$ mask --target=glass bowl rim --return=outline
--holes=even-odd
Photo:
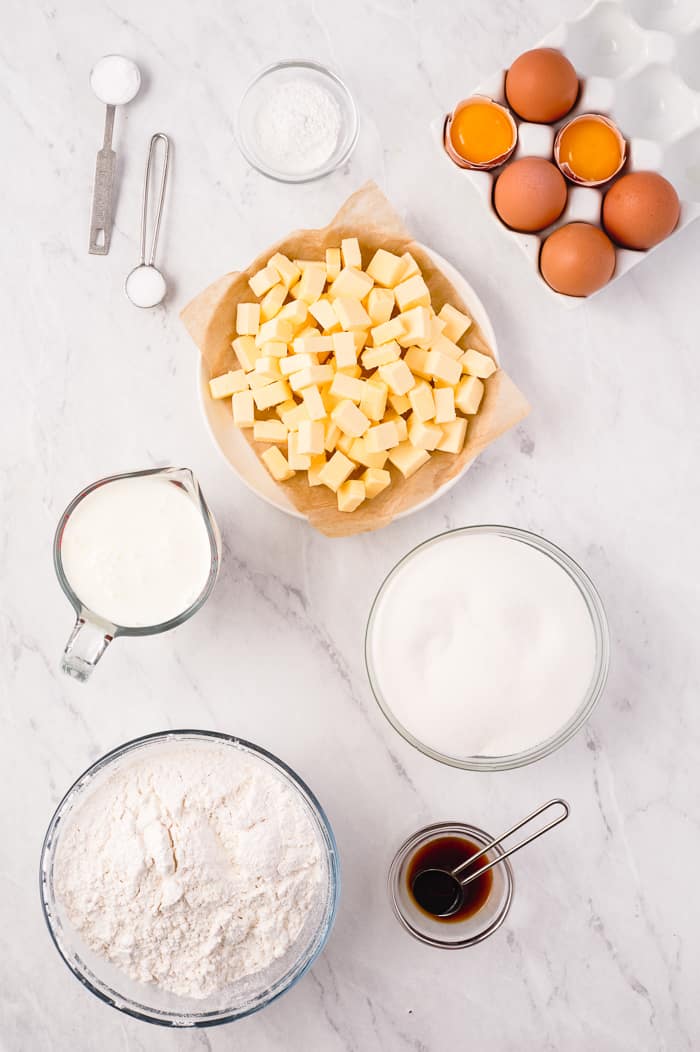
[[[257,171],[268,178],[281,183],[294,184],[309,183],[325,177],[342,166],[350,158],[357,144],[360,130],[360,114],[353,95],[344,80],[331,69],[321,64],[310,60],[295,59],[275,62],[263,68],[251,79],[244,90],[238,105],[234,126],[234,134],[237,145],[245,160]],[[241,114],[252,92],[262,80],[276,73],[288,69],[311,70],[333,81],[347,102],[351,116],[348,145],[336,160],[329,159],[325,164],[306,173],[295,173],[287,174],[269,167],[255,154],[249,149],[241,130]]]
[[[188,728],[147,733],[111,749],[88,766],[66,791],[51,817],[42,845],[39,864],[39,892],[43,917],[52,941],[62,960],[74,977],[98,999],[123,1014],[154,1025],[183,1030],[223,1025],[250,1016],[265,1008],[293,987],[306,973],[324,950],[335,922],[341,889],[340,859],[336,839],[328,816],[316,796],[303,779],[288,765],[273,753],[245,739],[222,732]],[[227,1012],[219,1018],[197,1017],[196,1013],[183,1014],[180,1022],[176,1013],[163,1013],[162,1019],[116,1002],[103,991],[99,989],[68,959],[54,929],[51,917],[51,905],[45,892],[46,876],[53,863],[57,840],[55,835],[66,808],[85,779],[90,779],[122,757],[143,746],[173,740],[186,740],[190,738],[226,743],[259,756],[276,768],[299,790],[314,813],[325,852],[328,869],[328,893],[324,909],[324,918],[317,931],[315,949],[292,979],[260,1003],[241,1011]]]
[[[387,886],[392,907],[395,915],[405,929],[416,939],[428,945],[443,949],[462,949],[478,944],[496,932],[503,924],[510,910],[515,890],[515,877],[508,857],[500,863],[505,873],[506,889],[505,901],[499,912],[487,926],[476,934],[457,941],[444,941],[420,931],[414,927],[401,908],[396,893],[399,869],[411,851],[417,849],[422,842],[427,842],[432,834],[456,832],[472,837],[484,845],[489,843],[494,838],[480,828],[464,822],[443,820],[422,827],[406,838],[397,850],[390,865],[387,880]],[[504,855],[502,847],[497,843],[491,848],[496,855]]]
[[[588,719],[601,697],[607,678],[610,659],[609,627],[604,607],[598,591],[585,571],[563,550],[543,536],[517,527],[494,524],[480,524],[449,529],[418,543],[394,565],[382,582],[372,603],[367,621],[364,642],[365,667],[371,690],[380,710],[391,725],[407,742],[425,755],[446,765],[465,770],[490,772],[515,769],[537,761],[557,750],[573,737]],[[499,756],[453,757],[432,748],[413,736],[400,722],[383,696],[375,677],[370,650],[371,636],[380,599],[386,587],[404,565],[422,549],[453,535],[462,533],[493,534],[520,541],[533,547],[556,562],[569,576],[578,588],[586,604],[594,631],[596,647],[595,668],[587,693],[570,719],[566,721],[555,735],[521,752]]]

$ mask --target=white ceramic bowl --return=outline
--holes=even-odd
[[[233,425],[229,399],[214,400],[210,397],[208,387],[208,374],[204,362],[200,359],[198,370],[198,382],[200,402],[208,430],[215,445],[233,471],[251,490],[268,503],[286,513],[300,519],[305,518],[293,505],[284,492],[284,487],[275,483],[257,457],[240,430]],[[432,258],[452,284],[489,344],[497,361],[499,360],[494,329],[484,306],[474,289],[458,271],[440,255],[425,246],[421,246]],[[402,518],[427,506],[444,494],[464,475],[474,461],[465,464],[461,473],[451,479],[427,498],[396,516]]]

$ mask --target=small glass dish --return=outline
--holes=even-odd
[[[235,133],[239,149],[249,164],[264,175],[281,182],[300,183],[313,181],[329,174],[347,161],[355,148],[359,134],[359,114],[353,98],[348,88],[335,73],[316,63],[304,61],[287,61],[274,64],[262,70],[247,87],[240,102],[236,122]],[[340,125],[337,142],[331,154],[319,165],[303,171],[285,170],[277,166],[261,153],[256,134],[256,124],[259,112],[269,93],[293,81],[303,80],[318,86],[331,95],[338,107],[340,116]]]
[[[365,635],[365,665],[372,691],[381,711],[397,732],[410,744],[426,755],[440,762],[462,769],[480,771],[494,771],[515,769],[539,760],[558,749],[577,733],[590,716],[602,693],[607,679],[610,651],[608,624],[601,598],[591,580],[579,565],[562,550],[543,537],[514,527],[495,525],[477,525],[450,530],[424,541],[413,549],[394,566],[380,587],[371,607]],[[454,536],[465,533],[493,534],[518,541],[531,546],[551,559],[571,578],[583,597],[590,617],[595,641],[594,667],[588,689],[577,709],[555,735],[520,752],[507,755],[490,755],[456,756],[437,751],[411,734],[397,718],[379,685],[379,677],[373,658],[373,632],[383,594],[397,574],[426,547],[443,542]]]
[[[151,734],[126,743],[99,759],[85,771],[64,796],[51,820],[45,837],[40,860],[40,891],[43,913],[53,942],[70,971],[93,994],[119,1011],[146,1022],[177,1028],[214,1026],[242,1018],[262,1009],[293,986],[311,966],[325,946],[334,922],[340,891],[340,870],[337,846],[328,818],[313,793],[294,771],[271,753],[249,742],[225,734],[196,730],[178,730]],[[262,971],[245,977],[226,990],[202,1000],[183,997],[132,979],[110,962],[87,948],[72,926],[54,890],[54,864],[62,833],[69,826],[72,812],[108,777],[137,754],[150,753],[183,742],[207,744],[249,753],[266,763],[298,795],[317,833],[325,874],[316,905],[300,934],[286,954]]]
[[[511,905],[514,889],[514,878],[511,866],[507,859],[492,869],[493,883],[487,899],[478,911],[463,920],[448,922],[433,917],[418,907],[409,892],[407,878],[409,868],[414,855],[433,840],[453,836],[468,839],[482,848],[492,840],[492,836],[473,826],[455,822],[439,822],[420,829],[402,844],[391,863],[388,879],[389,896],[395,915],[407,931],[417,939],[434,947],[457,949],[474,945],[490,936],[503,924]],[[480,861],[479,865],[492,861],[504,853],[497,843]]]

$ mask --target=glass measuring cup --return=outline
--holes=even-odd
[[[87,680],[110,643],[118,636],[143,636],[162,633],[183,623],[198,611],[211,594],[219,572],[221,556],[221,542],[219,529],[191,469],[168,467],[119,474],[98,480],[80,492],[70,503],[61,516],[55,534],[53,552],[55,570],[61,587],[76,612],[76,622],[63,653],[61,667],[64,672],[81,682]],[[137,627],[114,624],[90,609],[73,590],[64,569],[62,555],[62,543],[66,526],[73,512],[83,499],[100,487],[119,480],[159,475],[182,490],[197,508],[205,525],[210,546],[211,560],[207,578],[201,592],[193,602],[176,616],[158,624]]]

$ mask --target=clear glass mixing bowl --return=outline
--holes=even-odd
[[[323,949],[333,926],[340,890],[340,873],[337,846],[329,821],[315,796],[294,771],[269,752],[246,741],[223,734],[194,730],[180,730],[149,735],[124,744],[95,762],[71,787],[57,808],[46,833],[40,861],[40,893],[44,915],[54,944],[74,976],[97,997],[118,1010],[143,1021],[173,1027],[202,1027],[230,1022],[259,1011],[293,986],[311,966]],[[261,972],[242,979],[226,991],[203,1000],[182,997],[131,979],[109,962],[86,947],[72,926],[54,892],[54,861],[63,830],[68,826],[72,811],[121,765],[136,755],[161,750],[173,743],[202,741],[251,754],[269,765],[277,775],[296,792],[316,830],[321,848],[324,877],[318,896],[317,906],[288,953]]]
[[[608,673],[610,650],[608,624],[601,598],[590,579],[578,564],[563,551],[543,537],[514,527],[495,525],[477,525],[444,532],[420,544],[396,564],[382,584],[374,600],[368,620],[365,638],[365,663],[371,687],[376,700],[386,718],[403,738],[426,755],[443,763],[463,769],[485,771],[507,770],[523,766],[545,757],[559,748],[579,730],[590,716],[603,691]],[[373,655],[373,634],[377,613],[386,589],[395,577],[401,571],[427,547],[444,542],[453,536],[464,533],[493,534],[522,542],[536,549],[554,561],[572,580],[580,591],[590,615],[595,641],[595,657],[590,683],[577,709],[556,734],[519,753],[495,756],[457,756],[441,753],[414,737],[400,722],[392,711],[390,700],[382,692]]]

